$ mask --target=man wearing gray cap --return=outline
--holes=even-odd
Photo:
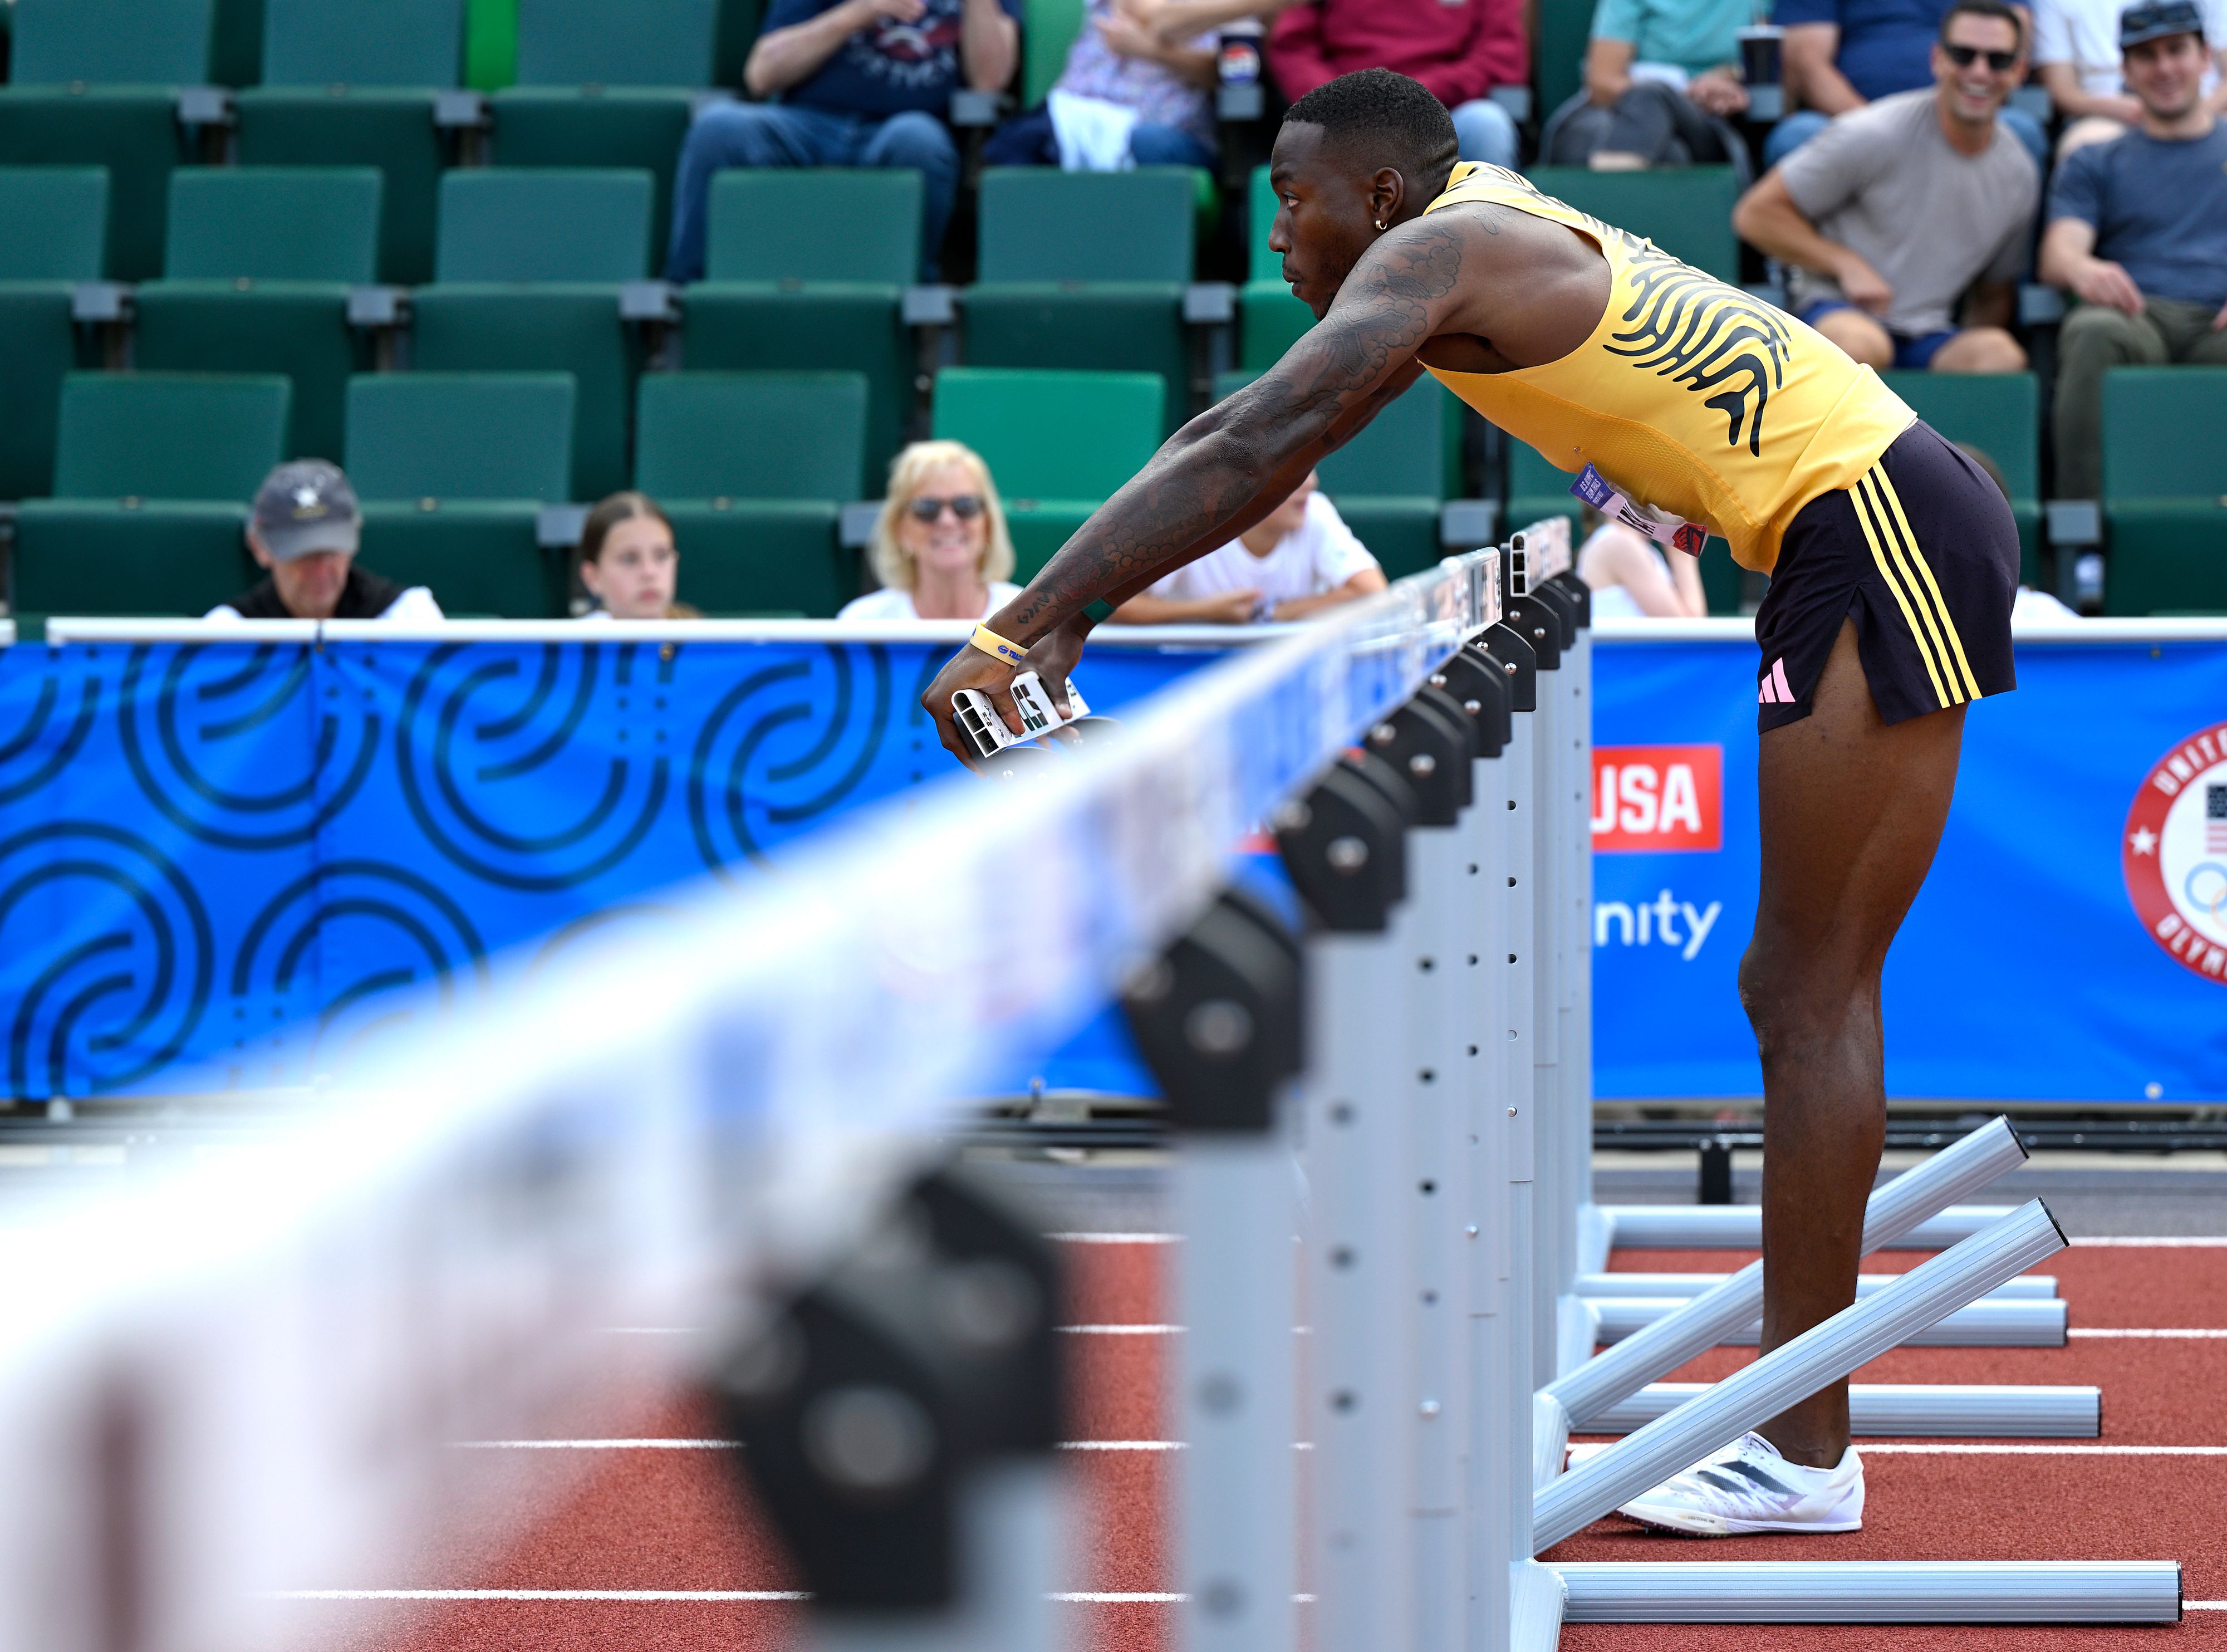
[[[403,586],[353,564],[361,536],[361,512],[352,488],[338,466],[310,458],[283,463],[272,470],[258,488],[246,538],[249,551],[269,575],[246,593],[210,610],[206,619],[382,619],[405,622],[438,622],[443,617],[429,588]]]
[[[2101,404],[2103,376],[2113,366],[2227,365],[2227,131],[2204,97],[2203,80],[2211,63],[2195,0],[2138,0],[2121,12],[2119,32],[2125,84],[2141,108],[2139,124],[2122,137],[2076,150],[2061,163],[2052,188],[2039,265],[2043,280],[2069,290],[2082,301],[2061,331],[2054,419],[2058,498],[2094,499],[2099,494]]]

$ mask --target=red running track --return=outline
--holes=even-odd
[[[2179,1559],[2188,1600],[2227,1600],[2227,1527],[2217,1515],[2227,1457],[1905,1455],[1871,1451],[1866,1530],[1843,1536],[1694,1540],[1648,1533],[1611,1516],[1551,1551],[1560,1560]],[[472,1513],[423,1534],[408,1576],[348,1581],[357,1589],[787,1591],[797,1586],[775,1540],[734,1485],[732,1453],[721,1450],[626,1449],[594,1451],[489,1450]],[[288,1645],[357,1652],[769,1652],[792,1644],[798,1607],[775,1600],[600,1601],[576,1599],[304,1600],[283,1606]],[[1858,1375],[1866,1381],[2099,1384],[2104,1391],[2102,1445],[2227,1445],[2227,1340],[2077,1336],[2065,1349],[1908,1349],[1886,1355]],[[2227,1328],[2227,1249],[2075,1247],[2051,1260],[2077,1330]],[[1081,1513],[1069,1590],[1139,1595],[1173,1588],[1163,1535],[1170,1456],[1165,1451],[1070,1451]],[[2005,1652],[2063,1652],[2129,1644],[2227,1647],[2227,1611],[2197,1611],[2177,1626],[2139,1630],[1679,1627],[1681,1649],[1947,1652],[1982,1642]],[[1072,1335],[1074,1441],[1161,1441],[1164,1335]],[[1069,1324],[1164,1324],[1165,1244],[1071,1243]],[[1157,1652],[1168,1643],[1166,1604],[1126,1602],[1069,1604],[1077,1652]],[[1568,1652],[1652,1652],[1665,1631],[1651,1625],[1572,1625],[1562,1636]],[[613,1437],[706,1439],[717,1426],[699,1407],[674,1403],[651,1419],[629,1414]],[[1618,1252],[1611,1268],[1719,1271],[1748,1260],[1734,1253]],[[1719,1377],[1752,1355],[1725,1348],[1675,1374],[1685,1381]],[[1866,1263],[1877,1271],[1907,1267],[1923,1258],[1893,1252]]]

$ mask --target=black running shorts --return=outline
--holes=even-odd
[[[1971,459],[1920,420],[1912,424],[1852,487],[1819,495],[1800,509],[1789,526],[1755,626],[1762,656],[1758,670],[1758,728],[1765,731],[1808,717],[1813,692],[1845,619],[1854,621],[1861,663],[1879,714],[1888,724],[2015,687],[2010,622],[2020,559],[2016,526],[2002,492]]]

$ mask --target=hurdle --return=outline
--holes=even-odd
[[[610,1326],[702,1327],[704,1336],[646,1339],[645,1368],[704,1387],[741,1449],[731,1454],[797,1562],[819,1646],[1036,1651],[1056,1639],[1054,1536],[1064,1519],[1051,1247],[950,1156],[960,1100],[1006,1056],[1056,1043],[1117,992],[1171,1107],[1178,1343],[1173,1394],[1177,1642],[1190,1652],[1296,1652],[1300,1645],[1546,1652],[1568,1621],[1822,1621],[1796,1613],[1931,1612],[1972,1622],[2149,1622],[2179,1606],[2177,1567],[2061,1566],[2038,1588],[2014,1569],[1559,1567],[1536,1558],[1558,1538],[1867,1357],[2017,1279],[2062,1241],[2039,1205],[2020,1207],[1727,1381],[1688,1394],[1652,1388],[1664,1350],[1751,1323],[1760,1275],[1732,1273],[1593,1357],[1579,1280],[1601,1270],[1590,1183],[1585,609],[1551,541],[1464,556],[1202,671],[1101,741],[831,828],[758,887],[688,902],[672,928],[557,965],[342,1087],[246,1159],[190,1164],[137,1196],[58,1214],[0,1326],[0,1642],[69,1652],[278,1645],[270,1602],[374,1576],[461,1485],[459,1441],[547,1437],[598,1373]],[[1907,1236],[2021,1156],[1983,1131],[1874,1193],[1866,1236]],[[1237,879],[1234,846],[1269,826],[1305,920],[1296,929]],[[1652,1403],[1626,1438],[1563,1472],[1566,1420]],[[590,1012],[616,978],[653,1012],[622,1019]]]

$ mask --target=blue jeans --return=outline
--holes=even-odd
[[[1515,123],[1504,109],[1488,99],[1477,99],[1456,106],[1451,112],[1457,134],[1458,155],[1463,161],[1485,163],[1512,169],[1516,166],[1518,136]]]
[[[1830,118],[1816,111],[1802,111],[1785,117],[1771,128],[1764,147],[1764,166],[1773,167],[1828,124]],[[2028,150],[2045,177],[2048,171],[2049,147],[2046,135],[2039,123],[2024,110],[2007,106],[1999,112],[1998,118]]]
[[[713,173],[725,167],[912,167],[923,179],[922,278],[935,279],[941,242],[955,196],[960,164],[956,146],[943,122],[924,112],[905,112],[885,118],[854,116],[807,105],[721,102],[707,105],[695,118],[685,140],[677,170],[666,278],[677,284],[701,279],[705,273],[709,188]]]

